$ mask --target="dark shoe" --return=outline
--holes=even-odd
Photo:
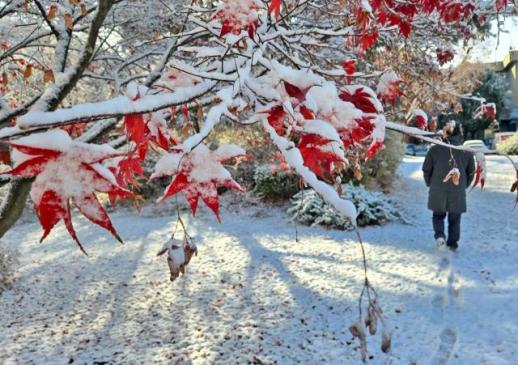
[[[451,251],[456,252],[458,248],[458,245],[455,241],[455,243],[447,243],[447,246]]]

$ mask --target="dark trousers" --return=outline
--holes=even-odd
[[[460,240],[460,235],[461,213],[456,213],[434,212],[433,215],[433,226],[435,235],[435,239],[442,237],[442,238],[446,238],[445,234],[444,221],[447,215],[448,217],[448,231],[447,244],[450,246],[457,246],[457,242]]]

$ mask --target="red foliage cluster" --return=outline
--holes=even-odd
[[[437,58],[439,62],[440,65],[443,65],[453,60],[454,56],[453,52],[450,50],[444,50],[440,48],[437,48],[436,51]]]
[[[96,197],[96,192],[103,192],[112,196],[127,197],[133,194],[117,184],[113,177],[99,162],[120,155],[115,151],[93,149],[87,144],[73,142],[65,132],[56,130],[50,132],[58,135],[61,139],[68,143],[67,149],[40,147],[29,142],[21,141],[9,144],[24,157],[10,170],[3,173],[28,178],[36,178],[31,191],[37,215],[44,230],[41,240],[45,239],[52,229],[59,221],[63,220],[68,231],[84,253],[83,247],[79,240],[72,224],[70,208],[72,202],[81,213],[93,223],[109,231],[118,240],[122,242],[111,222],[108,215]]]
[[[308,89],[303,89],[284,81],[283,85],[288,95],[296,101],[294,111],[301,115],[302,119],[294,121],[290,113],[284,110],[282,105],[273,106],[268,111],[268,123],[275,129],[276,133],[296,141],[306,166],[322,179],[329,182],[333,181],[332,177],[348,165],[348,161],[344,157],[343,153],[339,153],[336,141],[332,140],[325,136],[311,132],[304,131],[304,126],[310,122],[316,120],[326,121],[327,115],[316,115],[305,103]],[[372,135],[375,128],[375,119],[382,110],[374,94],[363,87],[351,87],[342,89],[338,97],[343,101],[349,102],[357,109],[362,112],[362,116],[355,119],[353,126],[349,128],[337,129],[340,141],[345,148],[363,151],[366,159],[372,158],[379,150],[383,146],[383,142],[375,140]]]

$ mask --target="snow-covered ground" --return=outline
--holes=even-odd
[[[114,223],[127,243],[123,246],[115,243],[108,234],[76,218],[78,232],[90,256],[84,257],[60,225],[42,245],[37,242],[42,231],[37,223],[18,225],[4,237],[2,244],[20,251],[20,265],[16,287],[0,295],[0,364],[63,364],[67,363],[142,364],[359,364],[360,356],[347,328],[357,317],[357,300],[362,282],[361,253],[352,233],[297,226],[299,242],[295,242],[295,228],[280,209],[251,209],[247,211],[223,211],[221,225],[211,215],[201,214],[197,220],[187,219],[190,232],[195,235],[199,251],[188,267],[186,275],[170,283],[165,259],[155,255],[170,234],[175,222],[174,216],[141,217],[128,213],[112,214]],[[394,330],[392,354],[386,355],[379,350],[379,336],[369,337],[370,364],[518,364],[518,240],[518,210],[513,210],[514,195],[507,191],[512,181],[512,171],[503,159],[491,156],[488,161],[489,174],[486,188],[468,193],[469,212],[463,216],[463,233],[458,254],[450,257],[436,254],[431,229],[431,213],[426,210],[426,190],[421,178],[422,158],[406,158],[400,170],[403,176],[395,197],[405,208],[415,224],[392,223],[387,226],[361,229],[368,255],[371,282],[378,292],[382,306]]]

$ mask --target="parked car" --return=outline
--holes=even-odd
[[[516,133],[518,133],[518,132],[499,132],[494,134],[493,144],[493,148],[496,148],[498,144],[502,143],[503,142],[507,139],[511,137]]]
[[[476,152],[480,152],[486,154],[494,152],[495,151],[492,151],[486,146],[482,140],[468,140],[463,143],[463,146],[468,147]]]
[[[417,144],[407,143],[405,147],[405,154],[415,156],[425,156],[430,146],[429,144]]]

